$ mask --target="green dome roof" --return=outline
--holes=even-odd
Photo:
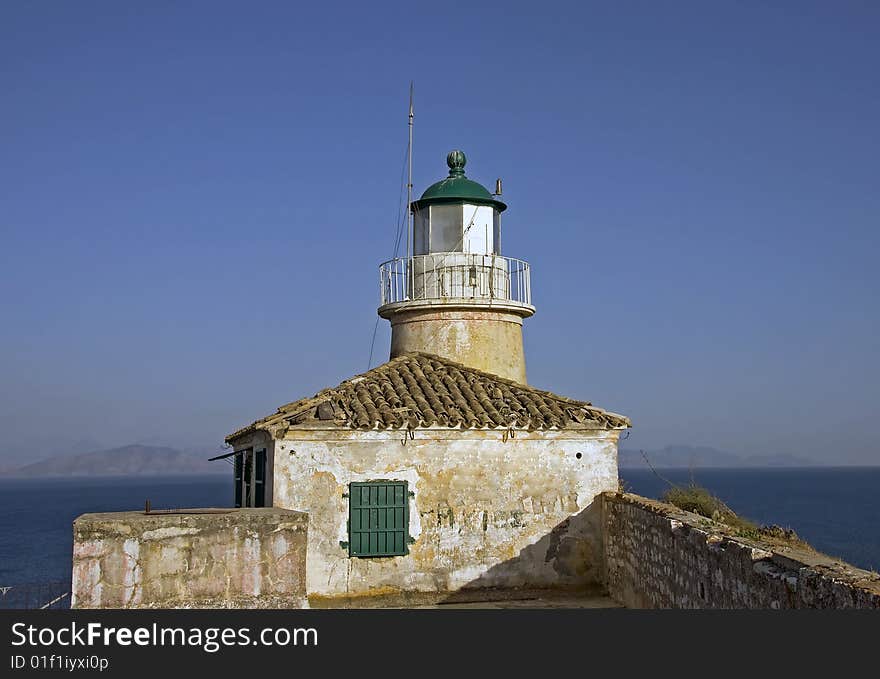
[[[503,202],[496,200],[490,192],[480,184],[467,178],[464,172],[464,167],[467,161],[465,154],[459,150],[452,150],[447,157],[447,164],[450,168],[448,177],[429,186],[424,192],[419,200],[413,202],[413,207],[417,210],[431,204],[456,203],[470,203],[482,205],[490,205],[501,211],[505,210],[507,206]]]

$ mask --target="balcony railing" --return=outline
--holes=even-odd
[[[485,255],[462,253],[436,253],[390,260],[380,265],[380,297],[382,306],[402,302],[452,299],[461,300],[471,300],[475,303],[497,302],[531,307],[530,268],[527,262],[498,255]]]

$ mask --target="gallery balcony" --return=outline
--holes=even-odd
[[[380,315],[414,306],[435,306],[448,308],[453,306],[482,307],[508,310],[529,317],[535,310],[531,303],[530,265],[524,261],[498,255],[447,252],[392,259],[380,265]]]

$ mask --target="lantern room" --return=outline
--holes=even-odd
[[[380,316],[392,321],[391,358],[411,352],[431,353],[522,383],[526,382],[522,337],[522,321],[536,312],[531,303],[530,269],[527,262],[501,255],[501,213],[508,207],[499,200],[500,185],[494,195],[481,185],[465,177],[466,156],[461,150],[454,150],[447,155],[448,177],[429,186],[418,200],[411,202],[413,221],[408,237],[407,257],[391,259],[380,266]]]
[[[467,178],[464,171],[466,156],[461,150],[454,150],[446,156],[450,176],[428,187],[419,200],[413,202],[413,226],[412,255],[424,255],[438,253],[463,253],[483,255],[501,255],[501,214],[507,206],[491,194],[480,184]]]

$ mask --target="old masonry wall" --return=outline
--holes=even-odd
[[[827,608],[880,608],[880,575],[862,570],[811,550],[738,537],[722,524],[678,509],[671,505],[630,494],[607,493],[602,496],[606,571],[605,580],[609,594],[629,608],[754,609]]]
[[[84,514],[74,521],[73,573],[71,606],[75,608],[300,608],[306,601],[305,578],[308,516],[302,513],[273,508],[210,511],[192,510],[200,513],[150,514],[127,512]]]

